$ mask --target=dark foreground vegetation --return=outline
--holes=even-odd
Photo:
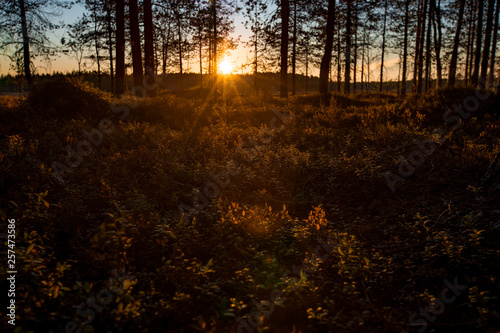
[[[500,190],[495,175],[483,184],[482,179],[500,149],[498,99],[495,94],[484,100],[468,119],[443,121],[446,110],[476,94],[473,89],[444,89],[400,100],[389,94],[333,95],[326,107],[317,95],[301,95],[286,101],[269,96],[213,98],[192,93],[185,96],[163,93],[141,100],[125,97],[115,104],[110,96],[78,82],[56,81],[33,87],[27,99],[7,97],[0,98],[0,214],[5,234],[7,219],[17,219],[17,311],[16,332],[163,332],[496,332],[500,324],[500,245]],[[387,171],[405,182],[394,182],[394,193],[386,180]],[[403,157],[421,165],[414,169],[400,165]],[[2,264],[1,291],[7,290],[6,269]],[[2,315],[1,329],[9,328],[8,317]],[[75,152],[68,160],[68,147]]]

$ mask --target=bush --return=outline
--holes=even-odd
[[[110,97],[105,93],[92,86],[77,79],[63,78],[58,78],[33,85],[29,94],[28,101],[35,112],[44,117],[54,117],[66,119],[78,118],[82,116],[95,118],[104,117],[111,113],[109,101]]]

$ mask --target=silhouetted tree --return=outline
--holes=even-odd
[[[280,96],[283,98],[288,98],[288,75],[287,71],[288,67],[288,47],[289,9],[289,0],[281,0],[281,58],[280,87]]]
[[[154,34],[153,30],[154,28],[153,23],[152,4],[152,0],[144,0],[143,4],[144,8],[144,65],[147,78],[155,75],[154,56]]]
[[[31,65],[31,61],[34,55],[39,55],[44,57],[49,62],[50,56],[54,55],[57,50],[47,35],[48,31],[56,29],[61,26],[54,23],[53,19],[61,14],[59,8],[70,8],[72,3],[68,1],[56,0],[3,0],[0,6],[0,33],[3,35],[0,41],[0,49],[11,50],[12,54],[11,59],[17,63],[20,59],[19,71],[24,73],[28,85],[31,85],[33,81]]]
[[[478,0],[477,22],[476,33],[476,45],[474,59],[474,65],[472,77],[471,82],[473,86],[477,86],[478,82],[480,67],[480,62],[482,42],[483,28],[483,18],[484,4],[484,0]]]
[[[329,72],[332,55],[333,44],[333,40],[335,27],[335,4],[336,0],[328,0],[328,9],[326,29],[326,38],[323,58],[322,59],[320,68],[319,91],[321,95],[326,95],[328,87]]]
[[[130,36],[132,54],[133,70],[134,86],[143,86],[143,73],[142,58],[140,37],[139,20],[138,4],[137,0],[129,0],[129,14]]]
[[[497,0],[496,4],[495,13],[493,34],[492,43],[491,57],[490,64],[489,83],[490,87],[493,83],[494,79],[494,74],[496,58],[496,54],[498,35],[499,24],[500,8],[500,0]]]
[[[485,35],[483,51],[481,64],[481,68],[479,85],[481,88],[485,88],[488,68],[488,62],[490,58],[491,35],[493,27],[493,16],[494,12],[495,0],[488,0],[488,4]]]
[[[120,95],[124,93],[125,89],[125,7],[124,0],[116,0],[116,89],[115,91],[116,95]]]

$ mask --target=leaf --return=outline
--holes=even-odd
[[[131,284],[130,280],[129,279],[125,279],[123,282],[123,290],[124,290],[128,289]]]
[[[35,245],[35,243],[31,243],[28,247],[25,252],[25,255],[28,255],[33,249]]]

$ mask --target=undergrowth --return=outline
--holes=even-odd
[[[492,111],[498,97],[492,96],[454,131],[442,120],[447,108],[476,93],[471,89],[444,89],[404,99],[388,94],[333,95],[327,107],[317,95],[297,96],[287,102],[278,98],[233,97],[217,100],[202,96],[185,98],[164,93],[142,100],[127,95],[116,101],[100,91],[76,81],[59,80],[36,87],[27,99],[0,97],[0,214],[2,221],[17,219],[17,332],[61,332],[71,320],[84,332],[114,331],[191,332],[267,331],[272,332],[399,332],[404,331],[495,332],[499,325],[499,190],[481,187],[481,178],[500,149],[498,115]],[[438,142],[418,167],[391,191],[385,176],[388,171],[397,175],[399,163],[418,148],[418,142],[434,139],[439,128],[451,136]],[[464,288],[450,303],[438,302],[454,280]],[[82,159],[75,166],[68,165],[68,147]],[[6,290],[6,268],[2,268],[2,289]],[[7,316],[2,316],[1,327],[7,328]],[[106,132],[99,124],[107,118]],[[97,143],[80,145],[91,138]]]

